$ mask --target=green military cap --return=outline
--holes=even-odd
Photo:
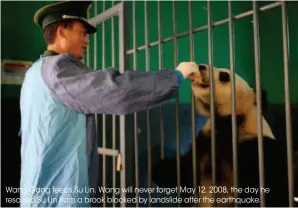
[[[77,20],[81,22],[85,25],[88,34],[97,32],[96,31],[96,27],[95,27],[88,22],[87,17],[88,10],[89,10],[91,5],[91,1],[61,1],[63,2],[59,2],[48,5],[43,7],[36,12],[34,16],[34,21],[37,25],[43,29],[48,25],[52,23],[58,22],[66,20]]]

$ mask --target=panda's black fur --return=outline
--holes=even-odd
[[[263,136],[264,158],[264,174],[265,184],[264,188],[270,188],[269,193],[265,193],[265,206],[270,207],[284,207],[289,206],[288,201],[288,188],[287,167],[286,152],[285,148],[281,145],[279,139],[275,140],[269,137]],[[232,119],[231,115],[225,116],[221,116],[215,111],[215,123],[216,129],[215,133],[216,141],[216,173],[217,187],[227,187],[233,183],[233,171],[231,168],[233,165],[232,132]],[[244,190],[246,188],[259,188],[259,167],[258,140],[257,135],[255,138],[238,143],[238,178],[239,186]],[[211,147],[211,137],[202,131],[196,137],[196,141],[195,150],[196,158],[197,186],[202,187],[210,184],[212,178]],[[176,158],[161,160],[154,165],[152,171],[152,180],[160,187],[173,188],[177,186],[177,163]],[[180,157],[180,187],[186,187],[193,188],[193,149],[191,148],[185,155]],[[237,194],[239,198],[247,198],[260,199],[260,195],[253,193],[242,193]],[[237,129],[239,129],[245,120],[245,115],[237,115]],[[260,203],[250,203],[237,204],[237,206],[261,206]],[[264,93],[263,96],[263,111],[266,110],[266,101]],[[217,203],[216,206],[234,206],[234,204],[229,204]],[[182,193],[180,197],[185,198],[192,196],[191,194]],[[215,196],[219,198],[227,197],[233,197],[233,194],[229,195],[219,195]],[[182,203],[181,206],[195,206],[191,203]],[[199,203],[199,206],[214,206],[211,204]],[[202,197],[206,196],[209,198],[208,194],[202,194],[197,197],[200,197],[202,203]],[[209,191],[206,186],[204,191]],[[209,108],[208,103],[204,107]],[[223,74],[222,78],[227,81]],[[210,180],[205,180],[207,178]]]

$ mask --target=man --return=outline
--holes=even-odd
[[[34,17],[35,23],[43,29],[45,40],[47,44],[47,49],[41,58],[35,62],[27,72],[22,86],[20,103],[21,111],[22,144],[21,151],[22,162],[21,167],[21,188],[25,188],[21,194],[22,206],[91,206],[85,198],[92,197],[84,188],[97,187],[98,172],[97,138],[94,137],[94,113],[101,114],[126,114],[142,111],[163,104],[176,96],[180,83],[194,72],[198,72],[198,66],[192,62],[180,63],[175,70],[164,70],[152,73],[127,71],[122,74],[112,68],[94,71],[80,62],[88,43],[88,34],[96,32],[96,28],[89,24],[85,19],[87,15],[87,9],[91,2],[65,1],[46,6],[37,11]],[[31,191],[24,191],[29,187]],[[38,188],[44,188],[41,192]],[[38,190],[34,194],[32,190]]]

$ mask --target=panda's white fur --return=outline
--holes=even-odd
[[[195,148],[196,158],[196,162],[197,182],[199,187],[205,187],[205,193],[199,193],[200,202],[195,206],[212,206],[214,205],[203,200],[203,197],[212,198],[211,187],[225,187],[229,190],[233,185],[233,165],[232,132],[231,115],[232,115],[230,71],[223,68],[213,68],[215,116],[216,152],[216,170],[217,184],[212,186],[212,154],[211,150],[210,99],[210,88],[209,65],[199,65],[200,71],[199,75],[200,79],[192,82],[191,86],[195,99],[196,107],[200,114],[210,118],[201,132],[197,135]],[[255,91],[248,85],[246,81],[236,74],[235,76],[236,92],[236,112],[238,140],[238,168],[239,186],[242,188],[252,187],[259,188],[259,168],[257,111]],[[285,152],[279,149],[279,145],[278,141],[274,136],[266,119],[262,117],[264,156],[265,168],[265,188],[270,188],[270,193],[266,194],[267,206],[288,206],[286,160]],[[152,173],[153,180],[158,186],[173,187],[177,187],[177,163],[175,158],[162,160],[153,166]],[[193,188],[193,148],[188,153],[180,157],[180,182],[182,187],[186,187]],[[233,193],[230,192],[225,194],[222,193],[217,195],[218,198],[225,198],[234,197]],[[259,195],[242,193],[240,197],[245,198],[258,198]],[[232,206],[235,204],[226,202],[218,204],[216,206]],[[248,206],[259,206],[259,203],[247,203],[241,205]],[[187,198],[191,195],[183,193],[182,196]],[[193,206],[189,203],[184,206]]]
[[[256,95],[254,91],[248,84],[245,80],[235,73],[235,85],[236,115],[244,114],[246,116],[244,125],[239,129],[239,139],[240,141],[253,138],[258,135],[257,116],[257,106],[255,105]],[[210,97],[211,89],[210,85],[209,66],[203,64],[199,67],[205,67],[205,70],[200,70],[199,74],[200,80],[194,81],[192,83],[192,91],[195,97],[196,107],[200,114],[201,115],[209,117],[209,119],[203,129],[206,134],[210,135],[211,131],[211,112],[205,108],[204,109],[203,103],[209,105],[210,105]],[[228,73],[230,76],[230,70],[223,68],[217,68],[213,65],[214,86],[215,92],[214,101],[218,115],[225,116],[232,114],[232,99],[231,82],[229,81],[225,83],[219,81],[219,74],[222,72]],[[275,138],[269,125],[263,115],[262,118],[262,125],[263,135],[273,139]],[[199,86],[202,83],[209,86],[204,88]]]

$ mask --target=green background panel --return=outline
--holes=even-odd
[[[279,7],[260,13],[260,43],[261,65],[261,86],[268,91],[268,98],[270,103],[284,103],[284,82],[283,59],[282,27],[281,22],[281,10]],[[234,21],[234,50],[235,70],[241,76],[254,88],[256,84],[255,75],[254,41],[253,18],[252,15]],[[291,100],[296,103],[298,99],[298,93],[294,91],[296,85],[292,78],[298,76],[297,34],[298,26],[294,24],[298,17],[294,10],[297,9],[297,2],[290,2],[288,7],[290,50],[289,75],[291,79]],[[212,29],[213,39],[213,49],[212,47],[214,65],[218,67],[230,68],[229,27],[227,23],[216,27]],[[129,15],[129,49],[133,49],[133,41],[135,37],[138,47],[145,45],[145,13],[144,2],[137,1],[136,4],[136,37],[133,36],[133,3],[128,1]],[[208,29],[194,34],[194,53],[195,61],[199,63],[208,63]],[[172,2],[164,0],[161,4],[161,33],[163,39],[173,37],[173,13]],[[148,10],[148,38],[150,43],[158,40],[158,7],[157,2],[149,1],[147,6]],[[193,29],[208,25],[207,6],[206,2],[196,1],[191,3],[192,13]],[[182,33],[189,30],[188,13],[188,2],[175,2],[176,24],[177,33]],[[162,44],[162,54],[163,68],[174,69],[174,42],[170,41]],[[185,36],[177,40],[177,51],[178,61],[190,61],[190,47],[189,36]],[[212,2],[212,21],[218,21],[228,18],[228,3],[219,1],[217,2]],[[183,83],[179,91],[179,99],[181,103],[190,103],[191,95],[188,81]],[[252,6],[251,2],[239,2],[233,2],[233,13],[236,15],[252,10]],[[149,49],[150,71],[158,70],[158,46]],[[146,71],[146,59],[145,50],[137,52],[137,70]],[[111,33],[108,32],[111,28],[110,20],[106,22],[106,45],[110,44]],[[111,61],[110,48],[106,48],[106,66],[110,66]],[[133,62],[133,58],[130,56],[130,69],[134,69]],[[260,6],[268,4],[273,2],[261,2]],[[108,10],[112,4],[106,4]],[[114,33],[117,40],[118,36],[117,32]],[[97,2],[99,8],[102,2]],[[115,24],[115,28],[118,28],[118,24]]]
[[[48,3],[40,1],[32,2],[8,2],[1,2],[2,7],[1,18],[2,16],[1,59],[37,60],[45,47],[42,32],[32,21],[34,13],[38,8]],[[261,64],[261,84],[268,92],[268,98],[271,103],[284,103],[284,84],[281,9],[277,7],[268,11],[260,13],[260,42]],[[255,71],[252,15],[234,22],[235,70],[248,81],[255,88]],[[289,28],[289,57],[291,96],[293,102],[298,102],[298,93],[293,89],[298,88],[294,78],[298,75],[298,50],[297,2],[289,2],[288,12]],[[229,31],[228,24],[224,24],[213,29],[213,61],[216,66],[229,68],[230,64],[229,45]],[[195,61],[199,63],[208,63],[208,31],[206,30],[194,34],[194,51]],[[164,0],[161,4],[161,33],[163,39],[173,36],[173,17],[172,2]],[[158,41],[158,16],[157,1],[148,1],[148,34],[149,42]],[[176,23],[177,32],[181,33],[189,30],[188,2],[182,1],[175,3]],[[193,29],[208,25],[206,2],[196,1],[192,3],[192,13]],[[136,38],[138,47],[145,44],[144,2],[138,1],[136,5]],[[112,21],[108,19],[105,23],[105,67],[112,66],[111,33]],[[228,5],[226,1],[212,2],[212,20],[217,21],[228,18]],[[174,48],[173,41],[163,44],[163,68],[174,69]],[[189,36],[177,39],[178,62],[190,60],[189,43]],[[97,36],[97,69],[102,69],[102,28],[99,24]],[[238,1],[233,3],[233,13],[237,15],[252,9],[252,2]],[[129,27],[129,47],[133,50],[133,27],[132,2],[129,0],[129,23],[125,26]],[[180,90],[180,103],[190,103],[189,81],[184,83]],[[116,67],[119,67],[119,56],[118,17],[114,17]],[[150,50],[150,71],[158,70],[158,48],[154,47]],[[11,87],[7,85],[2,96],[18,96],[19,87]],[[146,71],[144,50],[138,53],[138,70]],[[90,67],[94,68],[94,42],[93,35],[90,35]],[[97,1],[97,13],[103,12],[103,2]],[[113,2],[109,1],[105,5],[107,9],[111,8]],[[94,7],[92,7],[90,17],[94,17]],[[260,2],[262,6],[273,2]],[[130,69],[134,68],[131,62]],[[10,15],[13,10],[15,15]]]

